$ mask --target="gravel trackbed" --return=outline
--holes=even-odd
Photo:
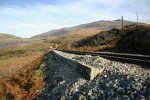
[[[81,62],[88,65],[101,68],[105,68],[103,72],[97,75],[97,76],[94,80],[90,81],[87,80],[82,77],[79,72],[78,72],[66,63],[64,63],[56,57],[55,57],[53,53],[51,52],[47,55],[48,59],[46,63],[46,66],[50,69],[44,72],[47,77],[46,82],[46,86],[41,91],[39,96],[34,99],[37,100],[88,100],[150,100],[150,69],[146,69],[141,66],[133,64],[130,64],[113,61],[108,60],[104,58],[98,56],[84,55],[78,55],[65,53],[58,51],[56,51],[58,54],[68,58],[76,60],[77,62]]]

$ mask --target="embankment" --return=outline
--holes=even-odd
[[[54,50],[51,52],[55,55],[56,59],[60,59],[62,62],[66,63],[71,67],[78,71],[83,77],[89,80],[93,80],[94,78],[95,77],[96,77],[98,73],[100,73],[105,69],[103,68],[104,69],[95,68],[95,67],[82,64],[81,63],[76,61],[73,59],[66,58],[66,57],[59,54],[62,52],[55,50]]]

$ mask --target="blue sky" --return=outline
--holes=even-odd
[[[5,33],[10,34],[24,38],[29,38],[35,35],[39,34],[55,29],[60,29],[60,28],[76,26],[82,24],[88,23],[101,20],[114,20],[121,19],[121,16],[124,16],[124,20],[134,21],[138,20],[136,18],[136,12],[138,13],[139,17],[139,21],[142,22],[150,24],[150,1],[148,0],[0,0],[0,33]]]

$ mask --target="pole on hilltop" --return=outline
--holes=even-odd
[[[136,13],[137,15],[137,26],[138,24],[138,13]]]
[[[122,33],[123,31],[123,15],[122,17]]]

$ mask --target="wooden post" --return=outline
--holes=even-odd
[[[137,26],[138,24],[138,12],[137,14]]]
[[[122,33],[123,31],[123,15],[122,17]]]

